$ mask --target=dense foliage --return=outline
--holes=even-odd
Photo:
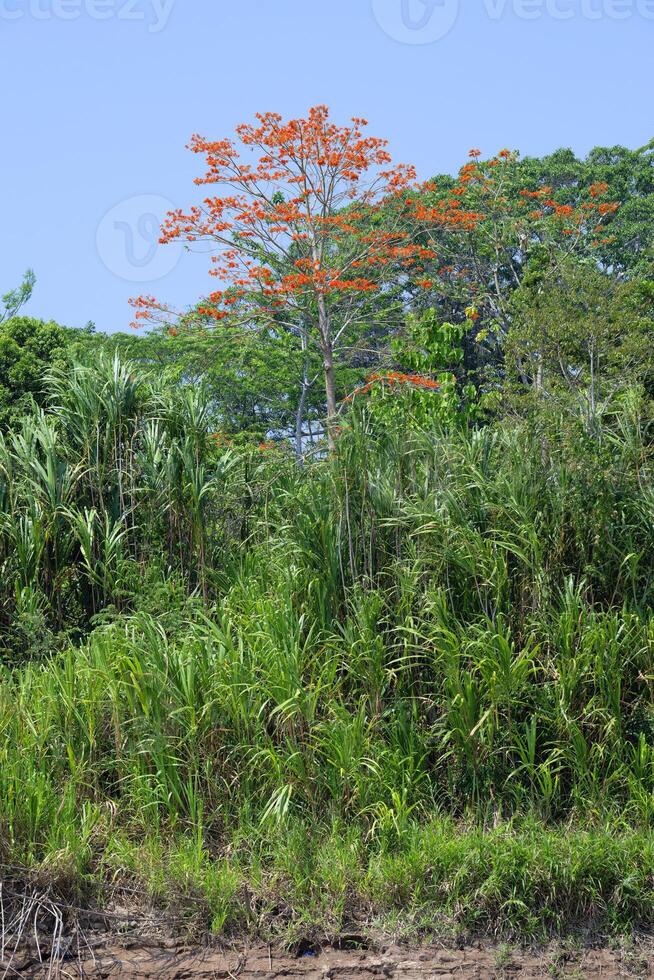
[[[335,931],[380,918],[386,927],[419,932],[468,927],[533,935],[581,924],[613,929],[654,924],[654,519],[652,411],[652,152],[617,149],[520,162],[513,153],[470,165],[445,188],[482,219],[432,223],[446,201],[432,185],[410,195],[409,211],[428,250],[450,250],[448,270],[404,268],[380,290],[385,328],[374,317],[334,368],[340,402],[325,437],[326,396],[302,395],[302,377],[325,368],[296,333],[209,317],[196,308],[176,326],[142,338],[74,336],[61,328],[14,316],[5,323],[7,356],[30,367],[12,375],[19,412],[2,419],[0,457],[0,860],[48,869],[83,891],[126,876],[164,901],[181,892],[194,897],[215,929]],[[605,243],[586,234],[586,215],[599,209],[612,228]],[[388,331],[389,298],[403,313],[401,326]],[[535,207],[527,239],[522,210]]]
[[[648,428],[635,395],[604,425],[601,440],[590,438],[582,425],[497,424],[476,430],[396,432],[367,409],[355,410],[333,456],[302,470],[279,450],[228,450],[212,441],[201,401],[193,391],[163,398],[116,360],[51,377],[52,408],[7,437],[2,450],[4,601],[8,660],[0,691],[2,747],[0,799],[5,846],[15,858],[34,860],[62,848],[84,868],[120,835],[192,834],[209,853],[224,849],[248,826],[255,842],[316,825],[355,828],[370,848],[401,849],[437,813],[484,824],[529,815],[553,826],[562,818],[600,827],[614,813],[635,828],[649,828],[654,814],[654,709],[650,676],[654,635],[651,563],[654,509]],[[104,617],[81,646],[69,645],[56,660],[46,659],[47,630],[88,629],[103,609]],[[12,673],[8,666],[28,658],[33,662]]]
[[[457,176],[442,175],[418,184],[411,166],[392,166],[385,141],[365,135],[365,120],[353,119],[351,127],[334,126],[325,107],[317,106],[304,119],[282,120],[276,113],[259,116],[255,124],[238,126],[234,139],[210,140],[194,136],[190,149],[206,158],[205,173],[196,180],[204,196],[184,211],[171,212],[163,228],[162,242],[181,241],[209,256],[209,270],[216,288],[184,312],[148,295],[134,300],[136,324],[149,320],[169,341],[153,348],[155,358],[167,348],[177,360],[177,339],[186,339],[228,383],[217,395],[226,427],[235,429],[231,377],[237,368],[251,429],[283,437],[293,430],[297,454],[323,430],[316,420],[334,419],[337,402],[379,372],[408,369],[395,344],[409,313],[433,312],[440,322],[462,330],[462,358],[437,365],[453,374],[461,390],[470,384],[493,397],[507,383],[507,344],[517,359],[519,381],[528,390],[537,382],[539,350],[532,335],[526,350],[516,350],[516,298],[521,311],[539,289],[561,296],[560,279],[601,277],[595,300],[611,296],[618,282],[641,290],[640,315],[651,319],[653,307],[654,249],[654,143],[633,152],[622,147],[596,148],[582,161],[565,149],[541,159],[524,158],[506,148],[488,160],[475,148]],[[236,346],[245,354],[254,344],[260,356],[246,365],[232,353]],[[558,326],[575,332],[573,310]],[[647,342],[631,353],[650,355]]]

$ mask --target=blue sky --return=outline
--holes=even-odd
[[[78,327],[92,319],[102,330],[126,329],[131,318],[127,298],[146,291],[183,307],[199,296],[208,284],[205,258],[156,248],[156,218],[169,204],[183,207],[197,195],[192,183],[200,162],[184,148],[193,131],[217,138],[229,135],[236,124],[268,109],[299,116],[312,104],[327,103],[339,122],[357,114],[369,118],[371,134],[389,138],[394,159],[415,163],[421,177],[459,168],[472,145],[490,153],[505,146],[538,155],[566,145],[583,154],[595,144],[640,146],[654,136],[652,57],[654,46],[654,0],[0,0],[1,168],[0,292],[16,284],[25,268],[33,266],[39,281],[26,312]]]

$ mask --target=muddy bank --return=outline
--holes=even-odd
[[[298,956],[280,952],[266,946],[225,950],[192,950],[169,943],[164,946],[150,946],[135,942],[131,944],[110,943],[80,951],[77,958],[70,958],[58,964],[48,963],[40,964],[32,958],[16,959],[5,973],[6,963],[0,966],[0,977],[52,978],[156,978],[160,980],[230,980],[254,978],[279,978],[305,980],[419,980],[426,977],[435,980],[505,980],[509,978],[577,980],[588,978],[616,979],[654,976],[654,952],[651,945],[643,943],[615,949],[552,945],[546,949],[532,952],[505,946],[472,946],[462,949],[381,947],[378,951],[327,949],[306,950]]]

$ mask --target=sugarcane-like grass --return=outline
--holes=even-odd
[[[210,928],[271,934],[336,933],[354,922],[403,934],[477,930],[533,937],[578,927],[617,930],[650,926],[654,904],[654,576],[654,507],[650,439],[634,398],[608,419],[599,438],[569,423],[498,422],[473,431],[388,432],[361,412],[343,429],[335,455],[299,467],[282,452],[225,448],[212,438],[202,395],[168,396],[121,364],[79,368],[72,380],[52,379],[53,408],[6,437],[0,447],[3,655],[0,683],[0,861],[62,876],[79,899],[110,881],[128,880],[164,905],[181,893],[202,901]]]

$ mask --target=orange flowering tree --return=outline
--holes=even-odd
[[[437,307],[445,320],[458,317],[468,323],[469,331],[478,341],[501,347],[511,323],[510,296],[520,285],[530,262],[549,265],[554,275],[558,265],[576,253],[588,254],[611,241],[607,228],[619,206],[607,198],[610,189],[606,183],[592,180],[586,187],[552,186],[543,171],[534,172],[528,161],[521,162],[517,154],[505,149],[489,160],[482,161],[480,151],[475,149],[455,179],[425,183],[413,197],[413,219],[418,230],[416,240],[438,256],[426,266],[426,271],[414,282],[419,302],[423,289],[428,303]]]
[[[255,123],[237,126],[235,139],[210,140],[195,134],[189,148],[205,158],[206,170],[195,184],[212,189],[201,203],[169,214],[162,229],[162,242],[180,241],[208,246],[212,252],[210,273],[217,281],[216,287],[196,310],[206,320],[269,324],[271,329],[292,331],[305,350],[319,353],[324,378],[328,436],[331,445],[337,409],[335,371],[336,356],[347,346],[357,326],[370,317],[370,296],[381,296],[389,279],[416,269],[417,273],[436,257],[430,245],[413,241],[413,229],[407,227],[406,212],[410,204],[405,193],[416,177],[412,166],[393,165],[384,140],[365,135],[366,121],[355,117],[347,127],[334,125],[325,106],[315,106],[305,118],[286,120],[276,113],[258,114]],[[146,320],[171,323],[182,315],[149,296],[134,300],[137,324]],[[383,204],[385,220],[378,219]],[[306,374],[302,385],[311,384]]]

